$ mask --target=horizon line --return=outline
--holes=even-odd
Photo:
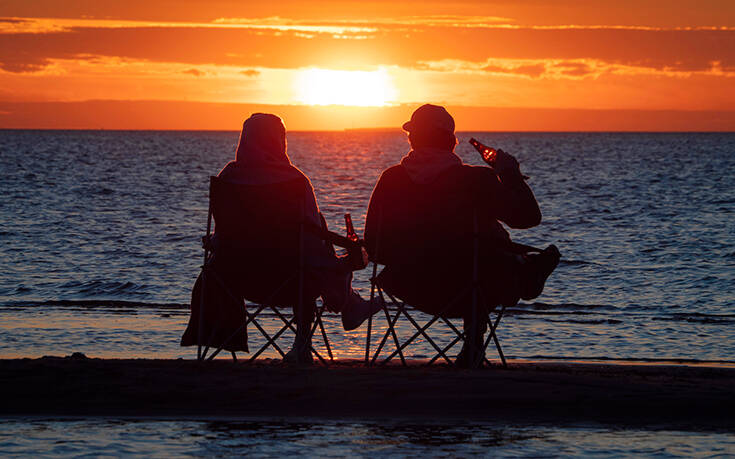
[[[556,133],[567,134],[601,133],[662,134],[735,134],[735,130],[609,130],[456,130],[455,134],[480,132],[495,133],[527,133],[552,134]],[[238,133],[241,129],[132,129],[100,128],[44,128],[22,127],[0,127],[0,131],[49,131],[110,132],[207,132]],[[363,133],[384,132],[407,133],[399,127],[393,128],[350,128],[329,130],[325,129],[287,129],[287,133]]]

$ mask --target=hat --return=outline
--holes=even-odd
[[[455,125],[454,120],[444,107],[430,104],[425,104],[414,111],[409,121],[402,125],[403,130],[411,132],[415,131],[438,130],[454,133]]]

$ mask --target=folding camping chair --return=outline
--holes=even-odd
[[[315,309],[314,322],[310,330],[298,330],[307,302],[313,302],[318,293],[306,288],[304,277],[304,238],[306,230],[333,244],[353,249],[351,241],[306,221],[304,214],[305,186],[303,179],[268,185],[252,185],[233,184],[211,176],[207,234],[202,238],[205,252],[201,275],[202,290],[197,318],[192,309],[193,316],[181,345],[197,345],[198,360],[211,360],[224,349],[228,349],[236,361],[235,350],[247,350],[247,330],[251,324],[266,341],[248,360],[253,361],[271,346],[282,358],[286,355],[276,341],[290,330],[302,343],[310,342],[318,326],[329,360],[334,359],[322,320],[323,306]],[[204,286],[213,281],[232,303],[242,305],[242,314],[237,324],[216,324],[206,318],[206,311],[224,304],[206,304]],[[274,334],[270,335],[257,319],[265,311],[270,311],[284,324]],[[278,307],[292,307],[295,313],[289,319]],[[310,351],[325,365],[326,360],[310,343]],[[213,241],[211,231],[213,217],[217,228],[217,242]],[[222,327],[230,329],[224,335],[220,332]],[[208,356],[209,349],[215,350]]]
[[[470,356],[469,366],[475,368],[490,363],[485,353],[492,339],[503,366],[508,366],[496,332],[507,306],[490,303],[480,285],[480,239],[477,210],[472,210],[472,262],[471,277],[443,307],[421,326],[409,310],[416,310],[397,298],[390,288],[381,283],[381,277],[378,273],[378,253],[380,249],[380,221],[378,225],[378,237],[372,262],[371,293],[371,301],[378,296],[385,302],[383,310],[387,324],[387,329],[380,340],[376,350],[371,357],[372,317],[368,322],[365,349],[365,361],[367,365],[374,365],[390,339],[393,343],[396,349],[382,360],[382,365],[399,356],[402,364],[406,366],[406,358],[403,351],[418,339],[423,338],[436,352],[427,363],[429,366],[441,358],[451,366],[456,364],[447,354],[457,343],[463,343]],[[445,314],[461,302],[469,298],[472,323],[469,328],[469,334],[459,329]],[[454,335],[453,339],[446,345],[442,347],[429,335],[428,330],[437,323],[444,323]],[[415,331],[410,337],[400,340],[395,326],[401,316],[405,317]],[[474,335],[478,329],[478,321],[482,321],[487,326],[488,334],[480,346],[476,344],[479,340]],[[539,251],[541,250],[519,244],[513,244],[516,249],[527,251]],[[392,306],[396,309],[393,315],[387,306]],[[386,301],[385,295],[390,301]]]

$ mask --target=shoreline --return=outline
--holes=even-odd
[[[477,370],[462,370],[443,365],[424,367],[419,362],[406,368],[396,365],[365,367],[357,361],[336,361],[327,368],[317,365],[309,367],[284,365],[280,360],[263,360],[255,363],[220,361],[202,363],[192,360],[97,359],[81,357],[45,357],[37,359],[0,359],[0,388],[5,400],[0,408],[0,417],[100,417],[202,419],[287,418],[332,419],[390,419],[396,421],[445,422],[453,420],[550,424],[598,423],[635,427],[667,427],[688,430],[723,430],[735,428],[735,367],[682,365],[511,361],[507,370],[499,366]]]

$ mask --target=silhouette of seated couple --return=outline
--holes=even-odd
[[[378,278],[384,288],[413,307],[428,313],[464,319],[464,330],[477,341],[472,347],[479,350],[487,322],[470,319],[470,300],[455,301],[450,309],[445,308],[472,276],[473,258],[479,245],[480,287],[489,304],[515,305],[520,298],[531,299],[540,295],[546,280],[558,263],[560,255],[553,245],[538,254],[528,255],[512,250],[509,235],[500,222],[512,228],[529,228],[540,224],[541,214],[536,200],[520,171],[518,160],[499,149],[494,168],[467,165],[453,152],[457,144],[454,119],[443,107],[427,104],[418,108],[404,125],[411,149],[399,163],[383,171],[370,197],[364,236],[365,245],[361,261],[337,255],[333,247],[311,232],[305,232],[303,247],[307,299],[297,329],[310,331],[315,309],[314,300],[320,296],[327,310],[340,313],[345,331],[355,329],[384,306],[378,296],[370,303],[351,288],[353,270],[365,268],[369,258],[385,266]],[[304,173],[292,164],[286,150],[286,131],[282,120],[273,114],[255,113],[244,122],[235,160],[228,163],[217,176],[225,182],[250,185],[271,185],[281,183],[296,183],[301,190],[283,187],[283,193],[304,193],[303,219],[327,229],[320,213],[311,183]],[[310,337],[297,337],[293,347],[286,355],[287,360],[308,363],[312,361]],[[252,262],[245,258],[218,265],[231,283],[247,282],[247,274],[238,275],[239,264]],[[217,213],[215,208],[214,257],[227,251],[227,244],[218,232]],[[275,221],[251,221],[265,231],[278,231]],[[260,206],[276,205],[288,197],[270,196]],[[466,358],[466,342],[458,362]],[[473,244],[479,234],[480,244]]]

